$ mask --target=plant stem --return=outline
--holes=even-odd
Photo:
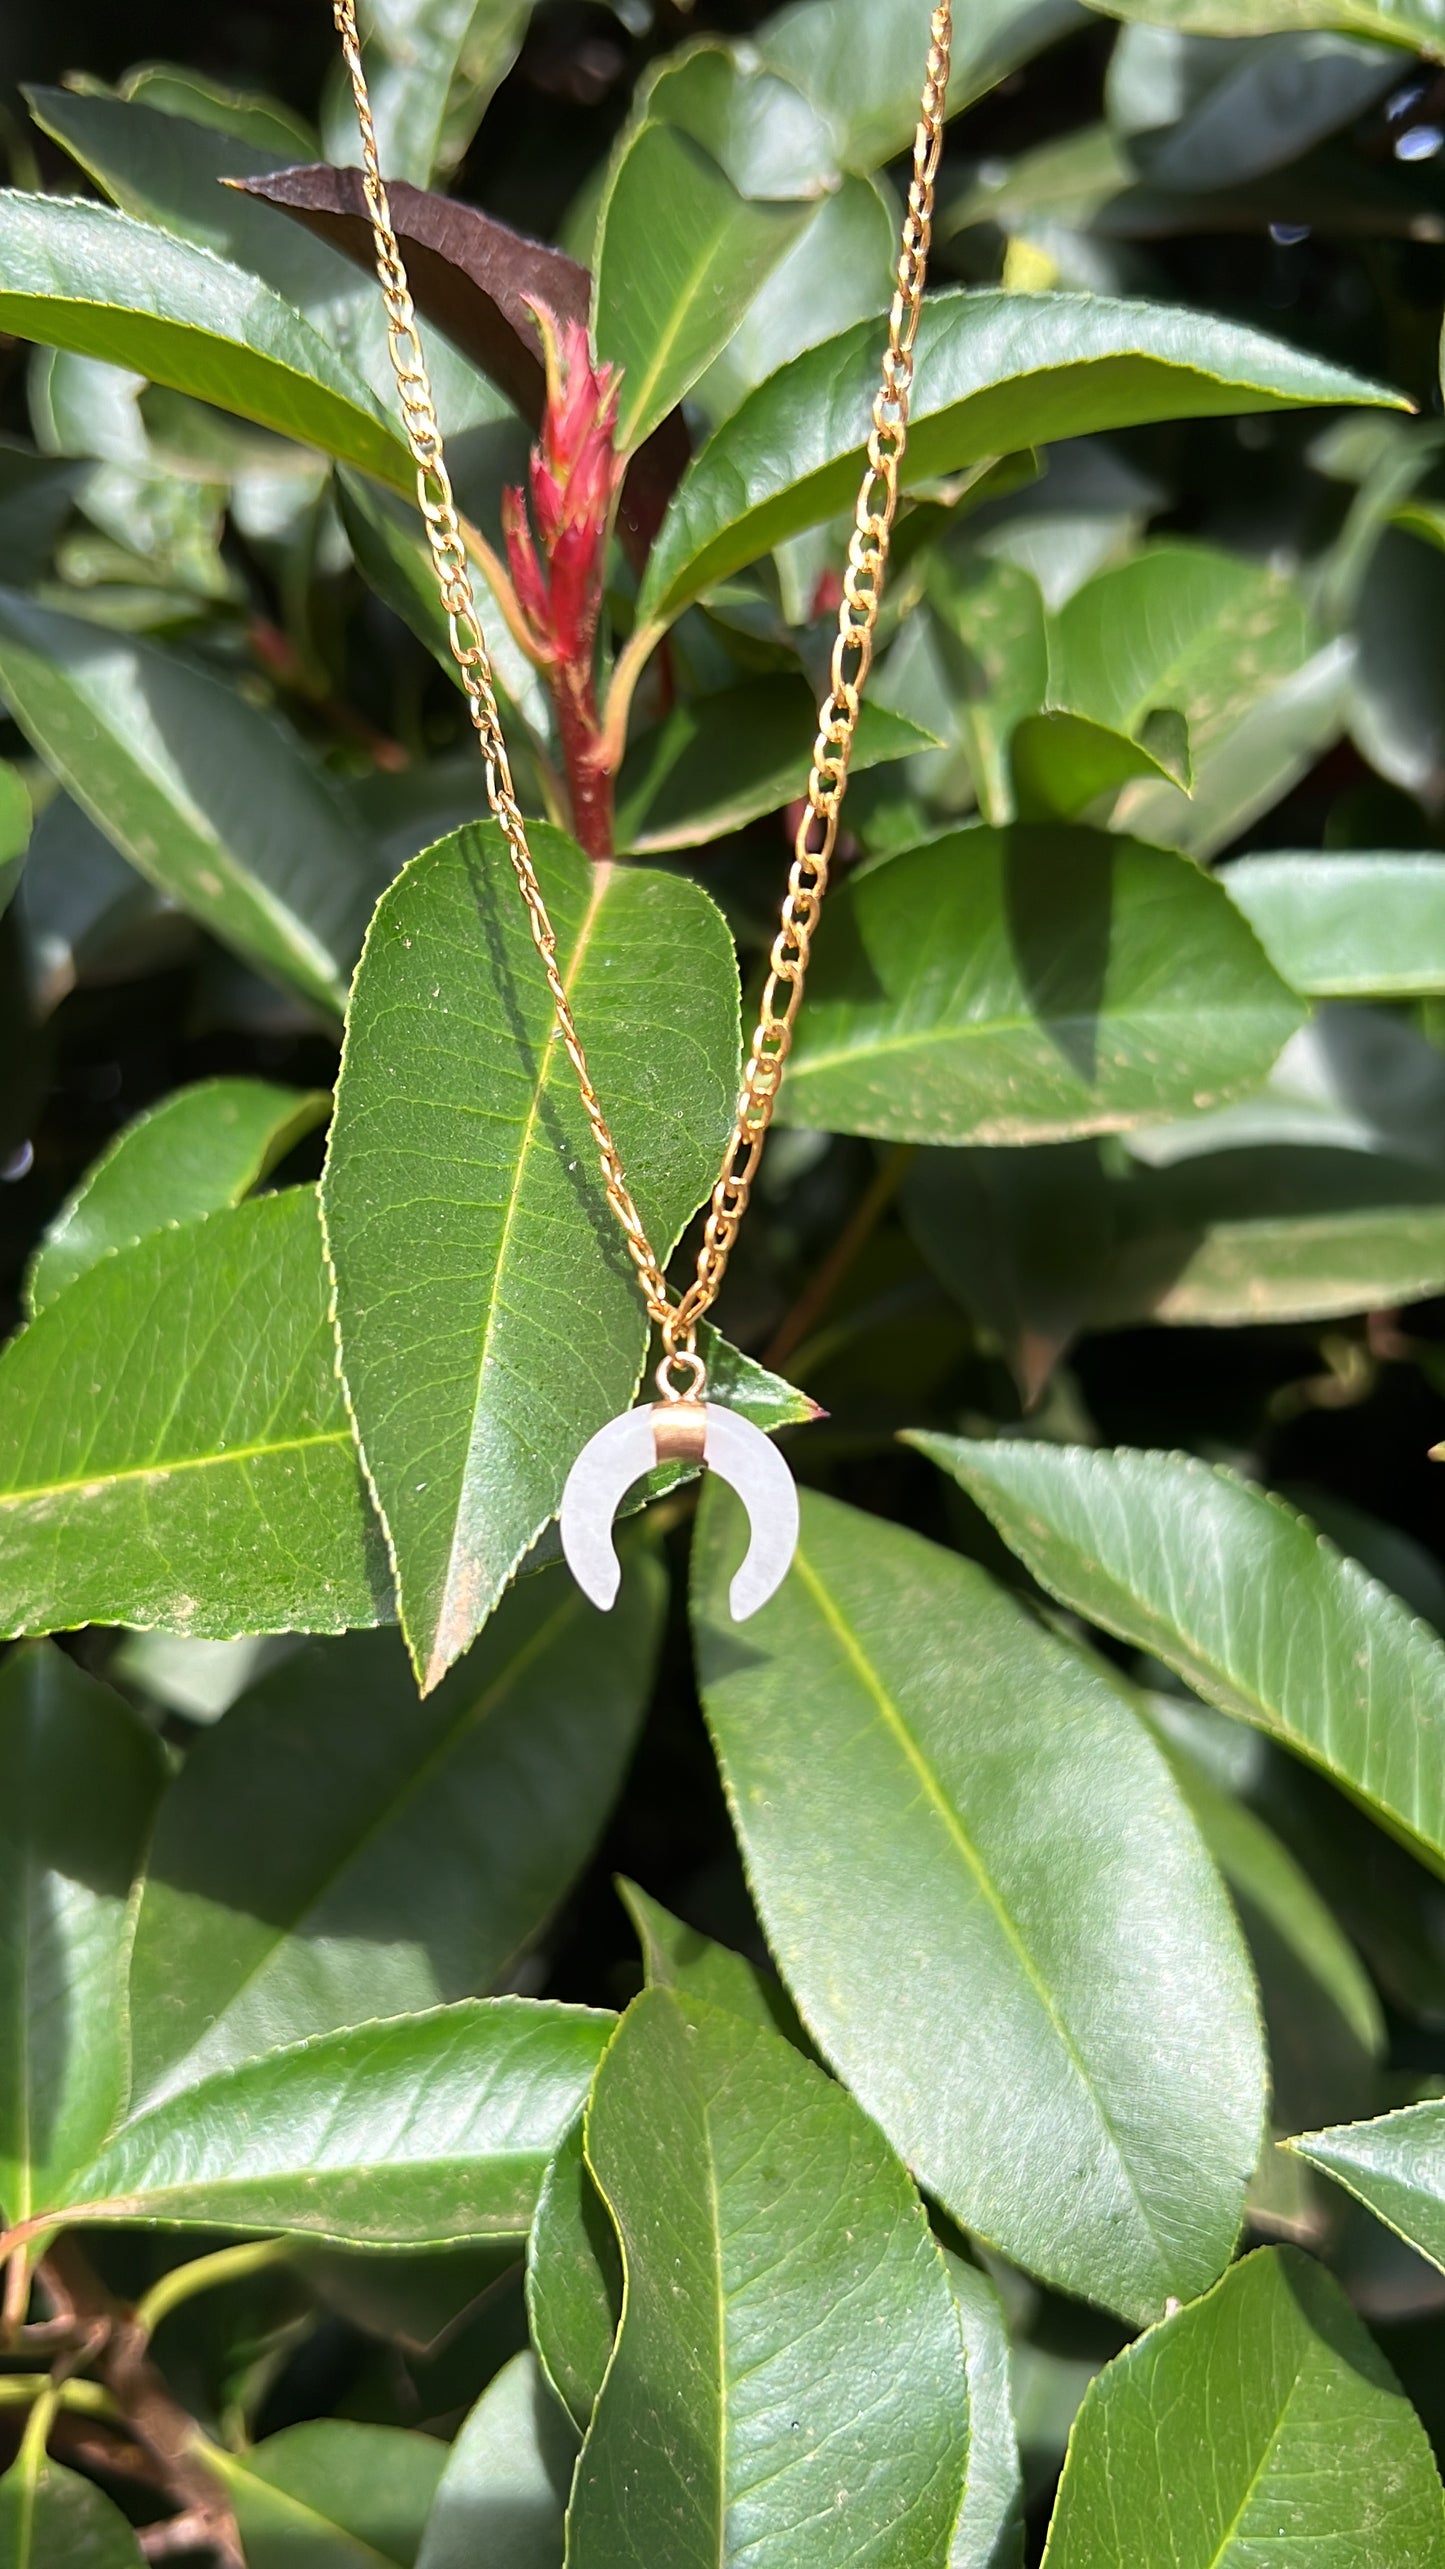
[[[597,862],[613,856],[613,777],[599,761],[595,691],[589,670],[586,674],[564,663],[552,673],[552,685],[571,803],[574,833],[585,853]]]
[[[644,667],[664,635],[665,626],[644,623],[636,628],[619,654],[613,668],[597,752],[598,762],[609,776],[615,776],[622,763],[631,704]]]
[[[878,1166],[868,1188],[832,1249],[783,1321],[761,1360],[772,1369],[781,1369],[816,1326],[839,1287],[893,1201],[916,1153],[916,1145],[900,1145],[891,1150]]]
[[[290,2243],[283,2238],[247,2242],[180,2265],[166,2273],[134,2307],[134,2325],[144,2338],[151,2338],[165,2317],[193,2296],[284,2262],[290,2253]]]
[[[0,2374],[0,2405],[23,2404],[48,2400],[51,2405],[111,2421],[118,2419],[121,2413],[117,2403],[101,2384],[81,2379],[71,2379],[57,2385],[49,2374]]]
[[[148,2359],[145,2340],[128,2308],[111,2294],[71,2235],[59,2237],[40,2265],[40,2279],[57,2317],[90,2324],[96,2336],[93,2364],[105,2388],[112,2394],[130,2432],[151,2458],[173,2503],[182,2511],[199,2511],[209,2527],[208,2538],[223,2569],[244,2569],[244,2556],[229,2496],[197,2451],[197,2425]]]

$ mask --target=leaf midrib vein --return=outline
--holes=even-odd
[[[501,1234],[492,1264],[488,1307],[476,1369],[471,1431],[431,1647],[434,1661],[452,1610],[452,1594],[460,1563],[462,1501],[470,1471],[483,1386],[491,1359],[498,1321],[505,1308],[501,1289],[543,1102],[551,1084],[553,1063],[563,1047],[548,1040],[543,1044],[516,1158],[516,1174],[507,1196]],[[566,969],[562,973],[563,987],[571,999],[612,880],[611,864],[597,864],[588,901]]]
[[[180,1473],[267,1460],[278,1455],[330,1446],[350,1446],[350,1426],[313,1435],[224,1449],[214,1453],[158,1460],[148,1464],[98,1470],[28,1488],[0,1492],[0,1511],[82,1491],[107,1488],[133,1481],[147,1481]]]
[[[1160,2257],[1167,2263],[1167,2254],[1110,2118],[1073,2035],[958,1814],[860,1641],[800,1547],[794,1565],[832,1633],[876,1704],[883,1719],[953,1839],[1052,2026],[1109,2143],[1143,2226]]]

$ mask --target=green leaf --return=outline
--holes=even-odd
[[[1398,396],[1260,334],[1198,313],[1084,295],[946,291],[928,298],[917,339],[917,380],[906,472],[910,485],[1065,436],[1179,416],[1212,416],[1341,402],[1401,406]],[[671,505],[651,556],[638,605],[642,621],[664,625],[713,584],[794,534],[851,508],[862,469],[882,338],[881,323],[866,321],[780,370],[717,431],[690,468]],[[854,61],[840,54],[850,84],[857,76]]]
[[[1101,573],[1070,597],[1055,620],[1051,636],[1051,701],[1131,737],[1141,736],[1149,715],[1168,708],[1186,716],[1192,753],[1199,757],[1236,726],[1264,690],[1294,673],[1310,656],[1311,638],[1305,610],[1294,585],[1285,576],[1204,546],[1169,542],[1147,546],[1130,561]]]
[[[339,1384],[314,1193],[297,1188],[150,1237],[91,1268],[0,1355],[0,1543],[7,1564],[2,1628],[7,1635],[119,1622],[221,1638],[257,1631],[349,1629],[389,1617],[389,1581]]]
[[[58,140],[127,216],[217,256],[273,289],[283,303],[302,316],[367,389],[386,420],[395,416],[395,386],[374,275],[356,268],[333,246],[236,182],[268,178],[314,156],[315,149],[276,139],[241,141],[190,112],[156,112],[144,102],[41,88],[27,92],[38,123]],[[435,327],[428,333],[427,362],[448,436],[496,418],[504,407],[453,345]]]
[[[1188,794],[1175,785],[1143,779],[1127,787],[1114,810],[1113,825],[1206,861],[1233,844],[1311,771],[1344,730],[1349,713],[1354,647],[1344,636],[1312,654],[1299,668],[1262,692],[1234,725],[1194,756]]]
[[[406,492],[414,475],[407,448],[368,387],[314,328],[269,287],[206,251],[110,209],[76,201],[0,193],[0,328],[37,343],[100,358],[318,448]]]
[[[1445,1178],[1381,1149],[1267,1146],[1223,1149],[1162,1168],[1141,1168],[1109,1189],[1114,1239],[1109,1259],[1093,1278],[1082,1279],[1090,1327],[1112,1327],[1145,1316],[1174,1325],[1230,1326],[1328,1318],[1411,1302],[1445,1288]]]
[[[1033,820],[1083,819],[1106,807],[1123,786],[1141,777],[1189,786],[1191,775],[1187,727],[1182,717],[1165,712],[1152,722],[1150,744],[1071,712],[1051,710],[1025,718],[1013,733],[1009,759],[1012,775],[1011,801],[1022,818]]]
[[[362,14],[373,108],[381,144],[382,165],[389,176],[427,186],[436,175],[449,176],[460,164],[490,101],[514,62],[531,15],[532,0],[369,0]],[[329,155],[344,164],[360,158],[349,87],[339,82],[337,104],[326,131]]]
[[[130,1895],[166,1770],[159,1744],[123,1701],[47,1643],[11,1653],[0,1667],[0,2049],[7,2065],[0,2081],[0,2217],[14,2224],[30,2218],[99,2146],[125,2101],[129,2069],[124,2013]]]
[[[747,1961],[744,1956],[689,1927],[632,1883],[621,1879],[617,1887],[637,1933],[642,1952],[646,1986],[672,1988],[686,1998],[699,1997],[753,2024],[781,2033],[806,2047],[806,2040],[784,1992],[771,1973]]]
[[[734,46],[703,36],[645,72],[638,94],[639,118],[677,128],[705,150],[741,195],[762,201],[805,200],[815,203],[838,184],[838,165],[830,123],[793,82],[765,68],[752,45]]]
[[[629,2285],[621,2332],[578,2469],[568,2524],[568,2569],[667,2562],[670,2569],[803,2569],[860,2556],[889,2569],[943,2569],[960,2497],[967,2441],[967,2399],[960,2332],[942,2263],[907,2177],[856,2103],[777,2036],[700,2002],[655,1988],[635,2002],[606,2052],[586,2114],[587,2158],[619,2230]]]
[[[247,2569],[413,2569],[427,2517],[446,2467],[447,2448],[432,2436],[326,2417],[287,2429],[241,2455],[207,2447],[207,2457],[227,2485],[244,2544]]]
[[[713,421],[729,416],[756,387],[794,358],[885,308],[891,294],[897,255],[897,208],[878,180],[845,176],[814,210],[811,221],[758,289],[731,338],[694,389],[693,398]]]
[[[905,0],[800,0],[764,23],[757,40],[763,61],[802,90],[828,116],[844,166],[869,173],[894,157],[913,140],[928,29]],[[1073,0],[978,0],[956,26],[948,107],[955,114],[1047,44],[1084,22]]]
[[[1028,571],[978,553],[958,561],[939,553],[928,569],[928,596],[933,607],[941,668],[954,700],[958,739],[965,752],[984,820],[1003,827],[1017,817],[1008,750],[1015,728],[1043,707],[1049,687],[1049,639],[1042,592]]]
[[[1424,2257],[1445,2270],[1445,2104],[1432,2100],[1371,2120],[1307,2133],[1289,2144],[1301,2157],[1333,2178]]]
[[[305,1093],[253,1079],[220,1078],[176,1090],[121,1131],[51,1221],[27,1273],[27,1304],[32,1317],[98,1261],[160,1229],[239,1203],[330,1111],[326,1092]]]
[[[557,2149],[543,2181],[528,2247],[527,2302],[531,2337],[545,2378],[580,2436],[587,2431],[612,2352],[623,2301],[623,2273],[616,2235],[585,2160],[582,2115],[580,2111]]]
[[[1369,2561],[1372,2569],[1435,2569],[1445,2557],[1445,2520],[1440,2485],[1423,2428],[1336,2283],[1298,2252],[1265,2250],[1238,2264],[1206,2299],[1156,2328],[1107,2367],[1088,2391],[1074,2430],[1045,2555],[1046,2569],[1132,2569],[1157,2554],[1162,2526],[1177,2569],[1252,2569],[1261,2559]]]
[[[624,850],[648,853],[701,846],[779,808],[806,789],[819,710],[804,680],[775,676],[687,701],[635,741],[623,766],[618,786],[617,843]],[[936,746],[932,735],[897,713],[864,702],[851,766],[855,774]]]
[[[960,2320],[967,2367],[970,2420],[969,2466],[962,2508],[949,2555],[949,2569],[1019,2569],[1023,2558],[1022,2479],[1011,2392],[1011,2350],[1005,2312],[995,2287],[983,2272],[946,2247],[944,2256]]]
[[[666,1590],[659,1564],[636,1557],[616,1611],[602,1619],[556,1571],[526,1581],[506,1599],[467,1661],[420,1708],[398,1636],[365,1633],[303,1649],[272,1669],[192,1750],[161,1811],[140,1908],[131,1983],[137,2095],[151,2100],[282,2043],[490,1990],[502,1981],[585,1862],[619,1789],[647,1701]]]
[[[0,576],[9,586],[26,587],[46,576],[56,541],[88,477],[75,461],[38,453],[0,437]]]
[[[494,2561],[511,2569],[563,2569],[565,2511],[578,2452],[578,2435],[556,2402],[532,2353],[516,2355],[493,2380],[463,2425],[450,2451],[415,2569],[476,2569],[479,2562]]]
[[[599,360],[622,369],[616,441],[621,452],[633,453],[681,400],[724,346],[759,288],[811,218],[812,207],[758,202],[741,194],[707,151],[673,125],[646,121],[632,137],[614,173],[600,220],[593,330]]]
[[[960,1482],[1040,1584],[1074,1612],[1166,1662],[1209,1702],[1257,1726],[1324,1771],[1439,1872],[1445,1872],[1445,1644],[1279,1498],[1186,1456],[1141,1452],[1102,1452],[1011,1440],[984,1443],[920,1433],[909,1439]],[[1281,1595],[1294,1601],[1286,1618],[1276,1608]]]
[[[461,688],[461,671],[451,649],[448,625],[438,597],[435,572],[414,499],[404,500],[345,468],[338,469],[335,486],[338,510],[362,578],[428,649],[454,685]],[[474,560],[470,566],[474,595],[487,636],[489,654],[505,703],[515,708],[528,729],[544,741],[549,735],[550,717],[545,683],[512,636],[481,566]],[[480,803],[483,791],[473,755],[468,762],[474,807]]]
[[[1096,1144],[920,1152],[906,1175],[902,1199],[908,1227],[945,1290],[1000,1341],[1026,1402],[1037,1399],[1064,1350],[1096,1316],[1097,1296],[1114,1248],[1113,1203]]]
[[[262,93],[240,92],[207,78],[190,67],[166,62],[151,62],[128,72],[117,86],[122,97],[210,127],[222,133],[276,153],[291,163],[314,155],[318,146],[315,130],[291,106]]]
[[[1266,35],[1256,43],[1225,45],[1192,39],[1173,27],[1138,27],[1120,37],[1111,58],[1105,91],[1111,125],[1125,147],[1132,170],[1160,189],[1177,194],[1233,190],[1262,175],[1294,164],[1314,145],[1365,114],[1401,78],[1398,57],[1378,44],[1325,34]]]
[[[700,1521],[696,1620],[704,1699],[762,1924],[810,2033],[924,2184],[957,2220],[1045,2279],[1141,2320],[1211,2281],[1230,2255],[1259,2144],[1265,2074],[1252,1983],[1233,1917],[1158,1750],[1111,1685],[999,1591],[979,1568],[905,1531],[805,1492],[801,1548],[785,1586],[736,1642],[724,1606],[736,1522],[710,1490]]]
[[[1188,861],[1115,835],[1049,825],[956,832],[867,870],[839,892],[782,1092],[787,1122],[896,1140],[949,1143],[1042,1141],[1126,1128],[1254,1089],[1303,1016],[1221,890]]]
[[[133,2530],[118,2508],[91,2482],[49,2460],[42,2452],[26,2446],[12,2467],[0,2479],[0,2561],[6,2569],[140,2569],[141,2555]]]
[[[7,762],[0,761],[0,911],[5,907],[17,883],[32,831],[32,809],[29,795],[19,771]]]
[[[585,2095],[614,2019],[591,2010],[514,1998],[472,2001],[312,2039],[212,2076],[131,2118],[46,2208],[85,2222],[285,2234],[365,2247],[423,2247],[526,2231],[547,2164]]]
[[[322,1197],[349,1397],[396,1563],[401,1620],[419,1673],[429,1688],[471,1642],[525,1553],[556,1512],[567,1473],[586,1439],[632,1399],[647,1342],[646,1310],[602,1187],[597,1158],[500,830],[491,823],[456,833],[412,861],[382,899],[371,926],[354,993]],[[635,1196],[661,1256],[712,1185],[735,1104],[739,1001],[735,959],[725,924],[703,891],[683,879],[587,862],[560,832],[538,825],[530,834],[582,1040]]]
[[[1107,15],[1205,36],[1251,37],[1325,29],[1394,43],[1437,60],[1445,58],[1445,11],[1440,0],[1087,0]]]
[[[1269,956],[1293,987],[1310,996],[1394,998],[1445,992],[1445,857],[1423,854],[1272,854],[1242,859],[1220,877],[1232,900],[1249,920]]]
[[[73,797],[137,869],[260,969],[339,1014],[376,885],[376,860],[294,734],[217,678],[170,652],[0,590],[0,687],[12,715]]]
[[[1261,1986],[1272,2073],[1272,2121],[1276,2131],[1294,2131],[1329,2114],[1365,2110],[1374,2094],[1376,2072],[1386,2052],[1386,2030],[1378,1998],[1354,1948],[1294,1855],[1256,1812],[1214,1780],[1169,1730],[1170,1699],[1157,1698],[1155,1727],[1206,1846],[1228,1884],[1248,1940]]]

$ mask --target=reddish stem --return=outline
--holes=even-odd
[[[586,854],[595,861],[609,860],[614,853],[614,801],[613,778],[599,758],[600,736],[594,681],[589,667],[584,671],[564,661],[550,673],[576,838]]]

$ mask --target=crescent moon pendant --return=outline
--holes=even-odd
[[[610,1611],[620,1587],[621,1569],[611,1533],[616,1510],[629,1489],[660,1462],[685,1454],[702,1461],[733,1488],[746,1506],[750,1523],[750,1548],[728,1591],[733,1621],[745,1621],[774,1595],[791,1565],[799,1534],[799,1495],[786,1462],[766,1434],[738,1413],[713,1403],[667,1402],[626,1412],[598,1432],[581,1452],[568,1477],[559,1514],[562,1549],[575,1580],[596,1607]]]

